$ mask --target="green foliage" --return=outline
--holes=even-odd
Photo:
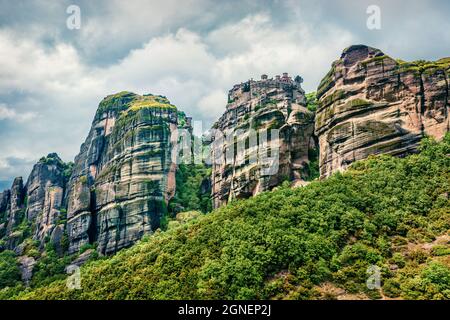
[[[242,88],[242,92],[249,92],[250,90],[250,82],[247,82],[243,84]]]
[[[48,245],[47,244],[45,253],[38,261],[34,267],[33,272],[33,277],[31,283],[31,287],[41,287],[49,284],[56,280],[63,279],[66,277],[65,268],[70,262],[71,258],[67,256],[63,257],[59,257],[52,246]]]
[[[174,198],[169,203],[169,212],[173,215],[179,212],[185,211],[198,210],[205,213],[211,211],[212,207],[210,196],[209,180],[211,173],[211,169],[202,164],[180,164],[176,173],[176,192]]]
[[[135,94],[127,91],[123,91],[118,93],[110,95],[106,97],[101,101],[97,110],[96,117],[100,117],[106,112],[115,112],[117,113],[121,111],[126,110],[129,106],[130,102],[139,97]]]
[[[69,162],[64,164],[64,170],[63,174],[67,182],[69,180],[72,174],[74,166],[74,164],[73,162]]]
[[[79,180],[81,184],[85,184],[89,181],[88,180],[87,176],[81,176],[79,179]]]
[[[312,181],[320,177],[319,162],[319,152],[318,148],[312,149],[310,148],[308,151],[308,157],[309,163],[306,164],[304,173],[303,178],[306,181]]]
[[[425,267],[420,274],[414,277],[405,279],[404,283],[400,285],[401,290],[405,298],[410,299],[450,299],[450,267],[441,263],[433,262]]]
[[[450,246],[446,245],[437,245],[432,248],[432,251],[433,255],[437,256],[441,256],[450,255]]]
[[[396,158],[386,155],[373,157],[355,163],[344,173],[337,173],[324,181],[314,181],[305,187],[292,189],[284,186],[246,200],[232,201],[229,205],[197,218],[144,238],[140,243],[105,260],[92,262],[82,267],[83,281],[82,290],[68,290],[62,280],[22,294],[20,298],[37,299],[267,299],[271,298],[310,299],[317,297],[316,287],[324,282],[331,282],[351,293],[363,293],[372,300],[380,298],[380,292],[366,288],[367,268],[375,264],[381,268],[382,284],[386,295],[414,299],[449,299],[450,273],[447,260],[442,257],[433,257],[422,250],[411,251],[405,243],[419,246],[421,239],[413,243],[405,237],[410,233],[425,234],[432,238],[447,232],[443,227],[450,219],[450,202],[446,193],[450,188],[450,134],[440,144],[426,138],[421,153],[404,158]],[[390,265],[395,262],[400,270],[391,272]]]
[[[418,60],[410,62],[406,62],[401,60],[400,59],[396,60],[398,65],[398,72],[406,72],[411,71],[417,74],[431,75],[435,73],[439,70],[446,70],[450,68],[450,58],[442,58],[442,59],[435,61]]]
[[[177,122],[179,127],[184,127],[187,123],[187,118],[185,112],[181,111],[178,111],[177,114],[177,118],[178,118]]]
[[[0,253],[0,289],[7,287],[11,287],[15,286],[20,283],[21,278],[21,274],[17,260],[14,252],[6,250]]]
[[[20,234],[22,239],[26,239],[27,238],[31,235],[32,231],[32,223],[25,218],[25,210],[23,209],[17,214],[18,218],[18,221],[21,221],[19,225],[18,225],[12,229],[13,233],[13,234],[18,235]]]
[[[160,229],[163,230],[167,230],[169,222],[169,215],[166,203],[163,199],[163,201],[158,202],[158,211],[161,215],[160,224]]]
[[[14,299],[17,296],[24,293],[26,289],[22,283],[20,282],[16,282],[13,287],[8,286],[3,288],[0,287],[0,300]]]
[[[81,254],[87,251],[88,250],[95,249],[97,245],[93,244],[85,243],[87,244],[84,244],[80,247],[79,252]]]
[[[318,106],[318,102],[316,94],[316,92],[313,92],[306,94],[306,105],[308,110],[314,112],[317,110]]]

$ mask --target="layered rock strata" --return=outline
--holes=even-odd
[[[322,177],[328,176],[334,172],[345,169],[354,161],[366,158],[372,154],[387,154],[399,156],[416,151],[420,140],[426,135],[440,139],[449,129],[449,118],[448,114],[450,102],[449,92],[450,74],[450,57],[435,62],[419,61],[409,63],[393,59],[377,49],[362,45],[356,45],[344,50],[340,59],[334,62],[331,69],[321,82],[317,92],[319,105],[316,116],[315,132],[319,139],[320,149],[320,172]]]
[[[67,181],[67,165],[61,160],[57,154],[53,153],[41,159],[33,168],[26,185],[27,193],[27,203],[26,216],[29,221],[34,221],[35,228],[33,237],[43,245],[51,236],[56,226],[61,223],[61,227],[64,231],[65,211],[63,200],[64,198],[64,193]]]
[[[176,165],[172,158],[172,149],[178,138],[178,124],[185,126],[189,125],[190,120],[177,110],[165,97],[150,95],[141,96],[130,92],[123,92],[106,97],[100,104],[88,136],[75,160],[74,170],[70,182],[67,200],[68,206],[68,220],[69,254],[78,251],[82,245],[97,243],[99,253],[109,254],[132,244],[146,234],[159,228],[166,211],[167,202],[175,193],[175,175]]]
[[[212,204],[216,208],[235,198],[246,198],[264,191],[269,190],[287,180],[293,181],[297,183],[303,181],[308,175],[307,167],[309,162],[309,150],[316,148],[313,136],[314,126],[314,114],[307,109],[305,95],[301,85],[302,80],[299,76],[294,80],[286,74],[269,79],[266,75],[262,76],[260,81],[251,80],[247,82],[235,85],[230,91],[225,113],[220,118],[213,127],[210,147],[212,167]]]
[[[62,235],[56,239],[61,240],[63,234],[65,229],[65,212],[63,200],[67,177],[70,173],[70,168],[54,153],[40,159],[34,166],[25,186],[21,177],[15,179],[10,190],[6,190],[0,194],[0,238],[4,238],[6,245],[6,249],[15,250],[18,246],[25,238],[30,236],[39,242],[42,249],[46,242],[51,240],[55,227],[59,225],[58,233]],[[55,242],[56,245],[60,244]]]

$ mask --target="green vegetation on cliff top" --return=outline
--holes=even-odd
[[[312,93],[308,93],[305,95],[306,99],[307,109],[310,111],[314,112],[317,110],[318,106],[318,102],[316,92],[310,92]]]
[[[147,236],[131,248],[122,251],[113,257],[91,262],[81,268],[81,290],[68,290],[63,279],[41,288],[28,289],[19,293],[5,289],[0,292],[0,297],[34,299],[273,299],[281,298],[294,299],[337,298],[325,288],[341,287],[350,295],[357,293],[367,298],[396,297],[411,299],[450,299],[450,257],[448,253],[450,222],[450,156],[450,134],[438,144],[428,138],[422,142],[421,153],[400,159],[385,155],[354,163],[344,174],[337,173],[325,180],[312,182],[305,187],[292,189],[285,185],[272,192],[266,192],[249,199],[236,201],[207,215],[202,215],[176,227]],[[368,267],[380,267],[382,290],[369,290],[366,285]]]
[[[383,54],[380,50],[380,55],[362,61],[360,65],[364,67],[371,63],[383,63],[384,59],[389,59],[393,61],[397,64],[398,71],[399,73],[409,71],[413,71],[419,74],[424,73],[433,73],[436,69],[443,70],[450,70],[450,57],[446,57],[435,61],[418,60],[409,62],[399,59],[392,59],[389,55]],[[337,60],[333,62],[331,69],[328,72],[322,79],[318,87],[317,92],[317,96],[320,98],[330,87],[333,83],[336,70],[336,65],[342,60]],[[343,52],[344,53],[350,48],[346,48]]]
[[[169,100],[165,97],[160,95],[146,94],[142,96],[126,91],[124,91],[105,97],[100,103],[97,111],[97,115],[101,115],[106,112],[111,111],[119,113],[126,115],[130,112],[135,112],[141,109],[146,108],[153,108],[166,109],[177,110],[176,106],[172,105]]]

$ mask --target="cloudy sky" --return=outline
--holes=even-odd
[[[344,48],[352,44],[362,43],[376,47],[393,56],[407,60],[424,59],[431,60],[450,55],[450,1],[402,1],[350,0],[344,1],[246,0],[182,0],[143,1],[133,0],[60,1],[50,0],[0,0],[0,189],[7,187],[15,176],[27,177],[33,164],[42,156],[55,151],[66,161],[72,161],[86,136],[99,101],[108,94],[125,90],[166,95],[172,102],[197,120],[203,120],[206,128],[224,111],[227,92],[233,84],[267,73],[271,76],[285,72],[303,77],[305,91],[314,91],[323,76]],[[377,5],[381,11],[381,30],[368,30],[366,23],[369,16],[366,12],[369,5]],[[70,30],[65,23],[69,16],[66,11],[70,5],[78,5],[81,11],[81,29]]]

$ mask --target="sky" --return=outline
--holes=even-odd
[[[337,0],[333,1],[270,0],[165,0],[161,1],[115,0],[56,1],[52,0],[0,0],[0,190],[9,187],[15,176],[27,177],[36,161],[51,152],[57,152],[64,161],[72,161],[87,135],[99,102],[107,95],[126,90],[140,94],[149,93],[165,95],[180,109],[196,120],[202,120],[206,129],[224,112],[228,90],[235,84],[253,78],[258,79],[262,73],[272,76],[286,72],[304,77],[303,87],[307,92],[314,91],[334,60],[338,59],[343,49],[353,44],[366,44],[380,49],[391,56],[405,60],[433,60],[450,55],[450,2],[445,0],[416,1]],[[374,13],[366,11],[373,4],[380,9],[380,28],[369,29],[366,22]],[[71,19],[73,11],[66,13],[70,5],[76,5],[80,10],[79,29],[68,28],[66,20]]]

